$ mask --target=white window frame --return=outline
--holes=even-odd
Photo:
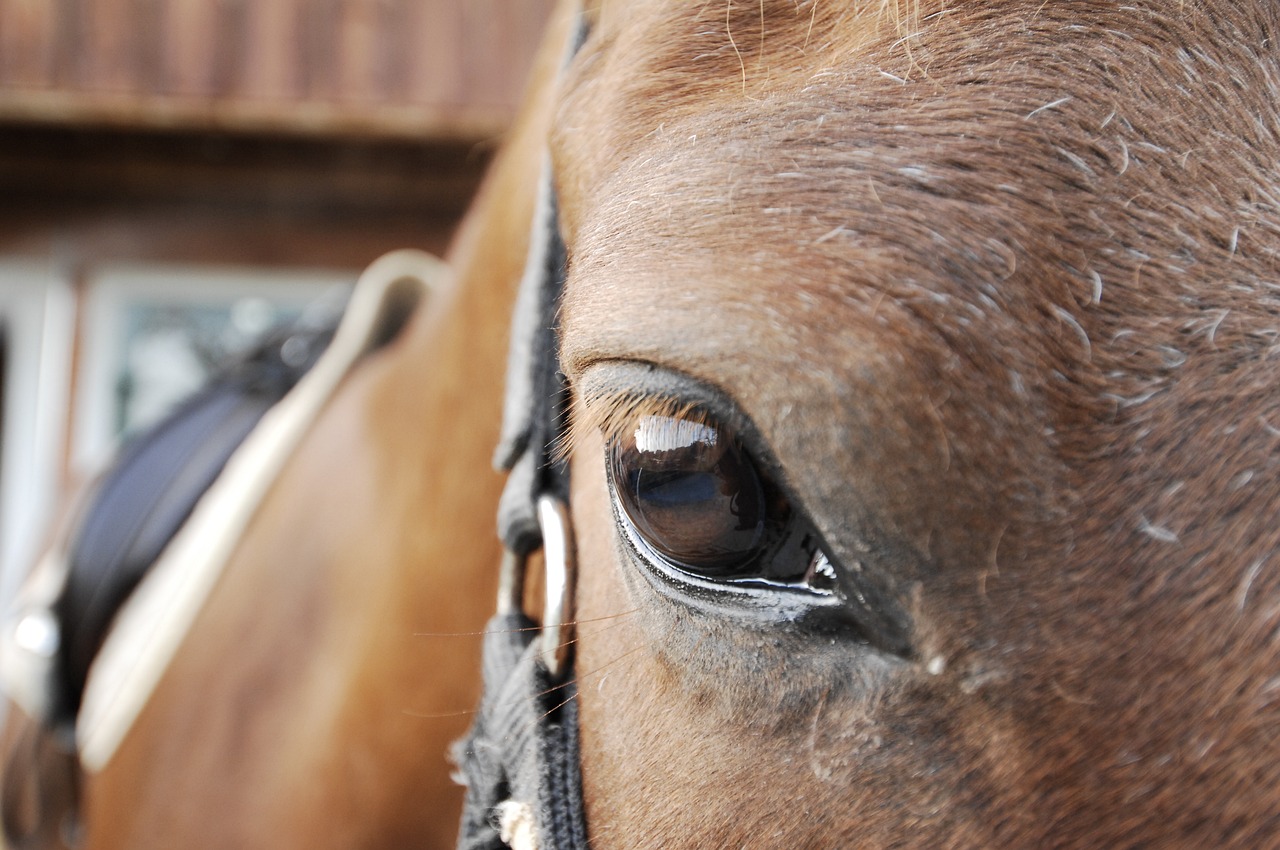
[[[351,271],[216,267],[139,265],[98,266],[88,278],[76,397],[71,467],[79,472],[97,469],[109,459],[117,444],[114,428],[114,382],[122,367],[119,342],[125,331],[125,315],[128,303],[140,301],[184,305],[228,305],[242,298],[261,298],[299,308],[352,286],[359,272]]]
[[[59,494],[68,412],[76,312],[74,291],[68,276],[49,263],[34,260],[0,259],[0,316],[5,326],[7,351],[4,387],[2,456],[0,460],[0,611],[7,607],[46,539]]]

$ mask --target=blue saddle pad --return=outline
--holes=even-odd
[[[249,353],[220,371],[206,386],[155,425],[128,441],[97,485],[81,514],[69,548],[69,572],[65,588],[54,609],[62,634],[57,667],[60,680],[54,714],[58,722],[74,722],[91,665],[118,610],[192,512],[199,499],[219,475],[227,461],[268,410],[286,394],[314,364],[333,337],[337,321],[322,327],[297,327],[273,333]]]

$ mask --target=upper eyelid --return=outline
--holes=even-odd
[[[618,391],[588,399],[584,398],[580,408],[575,408],[575,425],[601,430],[607,439],[617,437],[643,416],[657,416],[691,420],[705,424],[716,424],[717,418],[698,403],[670,396],[642,394],[628,391]]]
[[[598,361],[582,372],[574,383],[569,427],[557,449],[559,458],[567,458],[597,431],[603,434],[607,445],[621,436],[622,430],[634,424],[639,415],[674,415],[729,429],[743,444],[761,472],[785,493],[795,506],[804,504],[788,485],[788,478],[767,441],[731,395],[718,387],[676,370],[643,361],[623,360]]]

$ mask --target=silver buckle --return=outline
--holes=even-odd
[[[545,570],[545,597],[539,641],[538,656],[554,681],[558,681],[567,668],[567,662],[573,638],[573,591],[576,579],[576,554],[572,523],[568,506],[558,498],[543,493],[538,499],[537,514],[542,535]],[[500,571],[497,611],[501,616],[522,611],[527,559],[507,550]]]

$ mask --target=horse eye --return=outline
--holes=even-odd
[[[725,580],[748,578],[761,574],[758,562],[785,528],[788,511],[786,501],[774,493],[735,435],[727,428],[700,416],[645,415],[638,418],[633,429],[610,446],[611,473],[619,505],[639,539],[674,567],[707,578]]]

